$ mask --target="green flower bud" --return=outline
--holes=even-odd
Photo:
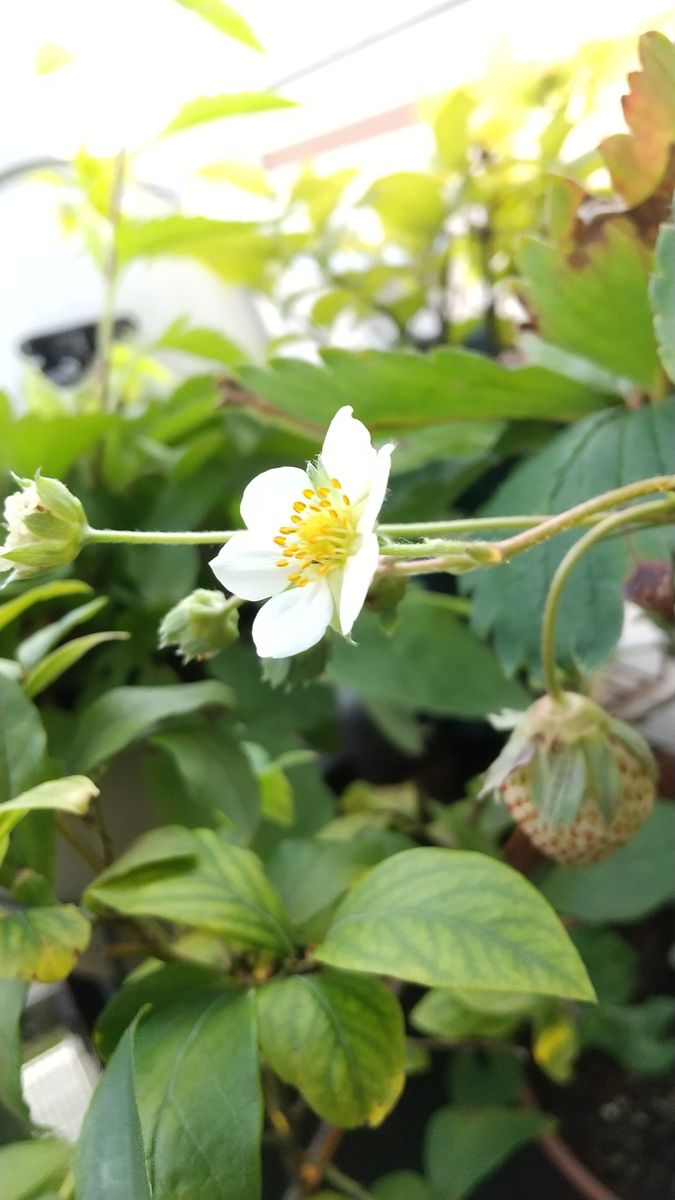
[[[13,571],[12,579],[26,578],[57,567],[67,565],[77,557],[83,543],[87,525],[85,512],[80,502],[59,480],[38,476],[35,480],[19,479],[20,490],[9,495],[5,500],[4,517],[7,533],[4,546],[0,547],[0,572]]]
[[[202,661],[213,657],[238,639],[238,608],[240,601],[236,598],[228,598],[221,592],[198,588],[172,608],[162,620],[159,631],[159,648],[174,646],[186,663],[196,659]]]

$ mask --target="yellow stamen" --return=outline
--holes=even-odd
[[[295,532],[295,529],[291,526],[280,527],[279,533],[284,534],[290,534]]]
[[[336,489],[340,491],[341,491],[341,484],[339,480],[335,478],[332,478],[331,481],[332,486]]]
[[[331,504],[330,500],[324,499],[320,501],[320,507],[324,509],[326,508],[330,508]]]
[[[306,498],[311,500],[314,496],[315,493],[314,493],[313,489],[303,489],[303,494]]]
[[[276,545],[281,546],[285,546],[286,541],[285,537],[281,536],[276,536],[273,540]]]
[[[330,490],[326,487],[319,487],[317,490],[318,495],[323,496],[321,497],[326,497],[330,494]]]
[[[307,508],[306,504],[301,501],[297,501],[293,504],[293,508],[296,513],[301,513]]]
[[[301,522],[301,517],[299,516],[293,515],[291,518],[292,521],[297,524]]]
[[[348,507],[350,506],[350,500],[348,496],[344,494],[342,496],[342,500],[344,504]]]
[[[277,560],[276,565],[278,567],[286,567],[290,565],[288,559],[282,559],[278,561]]]
[[[290,582],[296,582],[301,579],[301,576],[299,572],[289,574],[289,578],[288,576]]]

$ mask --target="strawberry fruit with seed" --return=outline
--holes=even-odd
[[[544,696],[523,714],[501,753],[486,774],[481,794],[495,793],[536,848],[549,858],[570,865],[583,865],[599,862],[630,840],[650,812],[654,803],[656,770],[653,756],[642,736],[625,723],[613,718],[594,702],[578,694],[565,691],[560,698]]]

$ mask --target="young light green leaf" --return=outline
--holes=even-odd
[[[274,197],[274,191],[270,184],[263,168],[250,163],[226,160],[218,160],[199,169],[198,174],[209,181],[227,183],[250,193],[267,197]]]
[[[14,598],[3,603],[0,607],[0,630],[16,619],[36,603],[78,594],[86,594],[91,593],[92,589],[88,584],[75,580],[58,580],[50,583],[43,584],[33,587]]]
[[[210,829],[188,831],[177,827],[171,839],[177,849],[171,856],[171,848],[162,856],[162,837],[166,829],[156,830],[140,839],[90,886],[86,893],[86,903],[97,909],[103,907],[134,916],[150,916],[205,930],[247,946],[261,946],[286,954],[293,948],[287,919],[257,857],[250,851],[225,843]]]
[[[509,1036],[530,1017],[537,1003],[531,996],[514,993],[474,989],[446,988],[431,989],[415,1006],[410,1017],[412,1025],[422,1032],[456,1041],[473,1038],[503,1038]]]
[[[178,318],[165,332],[155,345],[157,349],[171,349],[220,363],[230,367],[238,365],[246,360],[246,355],[234,342],[224,336],[217,330],[189,326],[186,318]]]
[[[162,687],[122,687],[113,689],[99,697],[85,712],[80,721],[71,749],[70,761],[77,769],[86,771],[105,762],[131,743],[145,736],[163,721],[171,717],[184,716],[206,707],[228,708],[232,705],[233,697],[229,689],[215,680],[195,683],[171,685]]]
[[[172,1005],[149,1014],[139,1026],[136,1043],[136,1088],[153,1200],[176,1200],[180,1197],[207,1200],[260,1200],[260,1143],[262,1116],[256,1031],[255,997],[249,993],[206,990],[178,1000]]]
[[[48,983],[59,981],[70,973],[80,953],[85,949],[90,937],[90,924],[75,905],[55,905],[50,907],[18,908],[0,908],[0,977]]]
[[[91,780],[83,776],[71,776],[58,779],[50,780],[22,793],[13,800],[0,805],[0,863],[3,857],[3,845],[14,827],[31,811],[54,809],[79,815],[87,811],[90,802],[98,793],[98,789]]]
[[[44,1193],[61,1188],[68,1172],[73,1149],[64,1141],[53,1137],[43,1137],[2,1146],[0,1150],[0,1194],[4,1200],[32,1200]]]
[[[239,93],[206,96],[190,101],[183,105],[176,115],[163,131],[161,136],[165,136],[211,121],[233,116],[245,115],[263,111],[294,107],[294,102],[268,93],[243,92]]]
[[[136,1095],[134,1071],[134,1046],[138,1017],[126,1030],[94,1093],[80,1135],[75,1159],[74,1170],[78,1200],[152,1200]]]
[[[38,630],[20,643],[17,649],[16,656],[22,667],[27,670],[33,667],[72,629],[88,621],[98,614],[108,603],[107,597],[99,597],[73,609],[58,620]]]
[[[237,10],[223,0],[175,0],[183,7],[194,12],[218,30],[227,36],[242,43],[250,48],[261,51],[262,47],[247,23]]]
[[[418,847],[396,855],[375,867],[342,901],[324,939],[315,952],[316,959],[346,969],[371,971],[433,986],[480,988],[593,1000],[594,994],[581,960],[557,917],[535,888],[516,871],[481,853]]]
[[[498,1107],[464,1108],[455,1106],[438,1110],[433,1116],[427,1130],[424,1153],[426,1168],[434,1194],[447,1200],[460,1200],[469,1195],[480,1181],[488,1176],[520,1146],[534,1138],[552,1130],[554,1122],[546,1114]]]
[[[397,999],[381,981],[368,976],[329,970],[318,974],[297,976],[269,983],[258,991],[259,1033],[262,1051],[275,1073],[298,1089],[316,1113],[325,1119],[348,1129],[362,1124],[379,1125],[398,1099],[405,1081],[405,1052],[403,1015]]]
[[[67,642],[49,653],[29,671],[24,681],[24,689],[31,698],[37,696],[90,651],[100,645],[110,641],[129,640],[129,633],[122,631],[107,631],[82,636]]]

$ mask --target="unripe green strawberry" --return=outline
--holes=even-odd
[[[548,857],[572,866],[599,862],[628,841],[651,811],[655,792],[655,763],[644,738],[626,724],[611,717],[595,703],[575,693],[564,693],[560,700],[546,696],[536,702],[520,719],[502,752],[487,773],[481,794],[493,791],[502,800],[534,846]]]

